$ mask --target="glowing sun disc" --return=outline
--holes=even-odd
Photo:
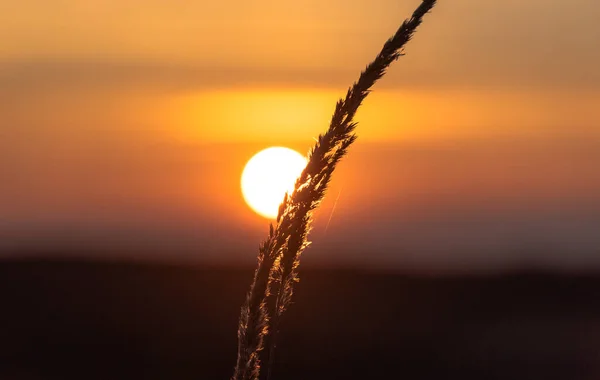
[[[277,217],[278,209],[286,193],[293,191],[295,182],[307,164],[307,159],[299,153],[291,149],[283,147],[270,147],[255,154],[247,163],[243,171],[241,179],[241,187],[243,196],[248,205],[257,213],[267,218],[273,219]]]

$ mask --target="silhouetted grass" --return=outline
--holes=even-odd
[[[276,226],[270,225],[269,237],[259,246],[258,265],[246,301],[242,308],[238,330],[238,357],[232,380],[259,379],[261,362],[268,362],[273,353],[275,345],[272,332],[277,330],[281,316],[289,306],[293,292],[293,285],[298,279],[297,270],[301,253],[309,244],[307,237],[311,226],[312,212],[322,200],[336,165],[346,153],[348,148],[356,139],[354,132],[357,124],[354,120],[355,114],[377,80],[383,76],[390,64],[401,56],[404,45],[410,40],[423,17],[435,4],[437,0],[424,0],[409,19],[405,20],[393,36],[386,42],[374,61],[367,66],[353,86],[349,88],[345,98],[338,101],[329,127],[325,134],[319,136],[316,143],[308,155],[308,164],[296,182],[294,191],[290,195],[286,195],[280,206]],[[266,341],[268,349],[264,350]]]

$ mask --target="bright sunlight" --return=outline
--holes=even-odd
[[[250,159],[244,168],[241,179],[241,187],[244,198],[248,205],[257,213],[267,218],[274,219],[277,217],[278,209],[286,193],[293,191],[295,182],[307,164],[307,159],[299,153],[291,149],[284,147],[270,147],[259,152]]]

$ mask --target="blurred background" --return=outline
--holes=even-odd
[[[0,284],[4,311],[0,323],[0,377],[10,379],[88,377],[108,378],[166,376],[181,367],[181,378],[227,378],[235,356],[235,321],[255,264],[258,243],[267,233],[268,222],[245,205],[240,188],[241,169],[255,152],[277,144],[305,153],[328,124],[336,101],[419,1],[252,1],[59,1],[25,0],[17,2],[0,1]],[[563,2],[442,0],[425,21],[403,56],[377,85],[357,115],[359,140],[339,167],[327,197],[317,213],[312,245],[304,256],[305,279],[298,288],[298,302],[290,309],[289,341],[310,335],[319,340],[281,348],[283,378],[336,378],[343,366],[362,358],[366,368],[392,370],[402,355],[405,370],[429,379],[422,367],[439,368],[440,373],[483,378],[566,378],[597,378],[600,344],[598,340],[600,248],[600,56],[599,4],[590,0]],[[318,364],[307,359],[308,352],[320,353]],[[353,292],[358,292],[366,304],[354,304]],[[85,372],[68,372],[75,360]]]

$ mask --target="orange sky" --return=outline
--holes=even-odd
[[[301,139],[324,129],[334,103],[416,2],[383,0],[366,2],[316,1],[207,2],[203,1],[64,1],[52,2],[27,0],[0,4],[0,71],[3,123],[28,128],[24,125],[50,120],[69,133],[85,124],[103,124],[125,122],[132,124],[118,129],[133,129],[142,124],[148,127],[142,134],[164,133],[167,137],[198,142],[278,138]],[[582,132],[597,132],[600,118],[595,108],[600,96],[600,53],[597,47],[600,31],[594,16],[600,12],[597,2],[579,0],[570,2],[508,1],[497,3],[462,0],[440,3],[418,35],[419,42],[409,45],[408,55],[395,65],[359,114],[364,138],[382,140],[449,135],[505,133],[580,128]]]
[[[0,181],[0,237],[13,237],[11,247],[19,246],[19,225],[41,229],[88,221],[87,234],[129,227],[143,235],[156,228],[164,232],[176,224],[192,230],[194,226],[235,226],[254,248],[265,223],[244,206],[239,189],[239,175],[246,160],[256,151],[270,145],[288,145],[305,153],[316,135],[325,130],[336,101],[418,1],[239,1],[219,2],[176,0],[116,1],[26,0],[0,3]],[[442,0],[407,47],[407,55],[395,63],[357,114],[359,141],[356,148],[335,178],[333,194],[344,188],[337,214],[384,221],[394,236],[405,215],[448,215],[458,208],[483,210],[472,219],[492,218],[486,205],[497,204],[516,213],[510,217],[522,221],[524,215],[543,220],[544,212],[560,218],[565,209],[597,210],[600,179],[593,169],[600,140],[600,48],[599,3],[585,0],[567,2]],[[154,218],[164,221],[151,228],[140,221]],[[588,216],[577,215],[571,222],[588,225]],[[385,170],[371,169],[391,160],[395,164]],[[521,231],[542,246],[532,229]],[[332,206],[331,195],[324,204],[325,214]],[[371,185],[358,186],[366,175]],[[163,233],[166,247],[173,236]],[[355,226],[349,221],[341,231]],[[368,235],[359,238],[369,244]]]

